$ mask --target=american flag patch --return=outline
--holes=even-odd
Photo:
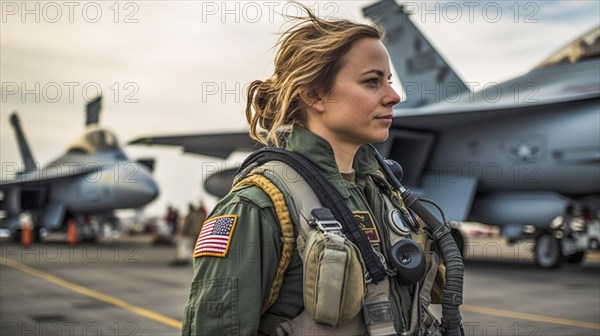
[[[237,220],[237,215],[226,215],[224,216],[218,216],[204,222],[196,243],[193,257],[208,256],[226,257],[228,251],[231,239]]]

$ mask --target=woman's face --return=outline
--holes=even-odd
[[[394,91],[390,85],[391,78],[389,56],[384,46],[379,40],[372,38],[363,38],[355,42],[346,56],[344,64],[337,75],[334,84],[332,93],[325,95],[312,104],[312,109],[308,114],[307,126],[312,131],[328,140],[333,145],[352,145],[359,146],[366,143],[375,143],[385,141],[389,134],[389,128],[392,122],[392,107],[400,101],[399,95]]]

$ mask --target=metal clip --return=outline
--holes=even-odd
[[[326,208],[316,208],[311,211],[312,218],[310,223],[317,226],[320,231],[325,232],[339,231],[341,232],[343,228],[340,222],[336,220],[330,210]]]
[[[322,232],[335,231],[341,231],[342,227],[340,223],[337,221],[325,221],[315,220],[315,222],[317,226]]]

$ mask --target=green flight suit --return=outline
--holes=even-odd
[[[202,256],[195,258],[193,279],[189,299],[185,307],[182,335],[258,335],[261,318],[260,309],[269,291],[276,272],[282,243],[279,224],[270,198],[257,186],[248,186],[230,193],[220,201],[208,218],[226,215],[237,215],[237,222],[233,230],[228,251],[225,257]],[[295,126],[287,142],[287,149],[299,153],[318,165],[323,176],[337,188],[349,207],[355,214],[369,219],[366,226],[373,225],[375,230],[369,230],[368,237],[373,246],[387,257],[391,247],[383,197],[380,190],[382,183],[375,184],[378,167],[372,146],[366,145],[359,148],[354,160],[355,182],[348,182],[352,177],[344,176],[338,171],[332,148],[326,140],[299,126]],[[266,313],[291,320],[303,311],[302,263],[296,250],[286,273],[278,299]],[[400,286],[394,278],[390,278],[390,296],[395,328],[398,333],[408,328],[413,287]]]

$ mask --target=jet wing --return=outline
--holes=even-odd
[[[224,159],[228,157],[232,152],[239,151],[253,151],[264,146],[251,138],[247,132],[241,132],[239,133],[201,134],[189,135],[160,136],[142,137],[131,141],[127,144],[161,145],[182,147],[184,152],[216,157]]]
[[[436,98],[436,103],[417,107],[399,104],[395,108],[395,116],[398,121],[398,125],[415,124],[429,125],[425,129],[435,129],[440,130],[455,126],[457,122],[462,124],[487,118],[492,118],[514,113],[524,114],[534,112],[552,106],[570,106],[592,100],[597,100],[600,96],[600,59],[593,59],[574,64],[561,64],[548,68],[536,69],[522,76],[499,84],[494,83],[480,84],[468,83],[482,90],[475,92],[463,92],[457,95],[442,95]],[[431,124],[432,118],[438,120],[435,124]]]
[[[507,118],[517,118],[549,113],[557,110],[561,110],[567,113],[575,108],[598,108],[598,97],[594,97],[575,101],[530,105],[515,105],[501,109],[500,106],[492,106],[487,109],[483,109],[475,111],[465,110],[456,110],[440,112],[406,113],[395,111],[395,114],[392,128],[425,131],[441,132],[449,130],[469,124],[483,122],[493,123],[497,120],[504,120]]]
[[[31,188],[40,187],[84,175],[103,169],[105,167],[98,165],[88,166],[64,164],[62,165],[49,165],[41,169],[30,171],[15,173],[15,178],[10,180],[0,181],[0,190],[4,190],[16,187],[24,187]]]

